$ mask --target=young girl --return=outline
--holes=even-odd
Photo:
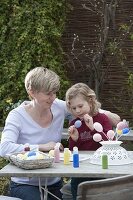
[[[72,122],[71,120],[70,126],[68,130],[70,136],[69,141],[69,149],[72,150],[74,146],[77,146],[79,150],[95,150],[99,148],[100,146],[101,145],[93,140],[93,135],[97,132],[94,128],[94,122],[99,122],[103,127],[103,131],[106,135],[107,131],[108,131],[112,129],[112,127],[107,116],[104,114],[99,112],[100,110],[101,105],[97,100],[95,92],[86,85],[87,84],[81,83],[77,83],[67,90],[66,95],[66,103],[68,108],[72,114],[75,118]],[[87,179],[81,178],[72,178],[71,181],[71,187],[73,198],[75,200],[76,198],[78,184],[83,181],[90,180],[95,180],[92,178],[85,178]],[[78,128],[75,127],[74,124],[77,120],[81,120],[81,126]],[[107,139],[103,133],[99,133],[102,135],[103,140],[107,140]]]

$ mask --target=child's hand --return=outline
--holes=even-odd
[[[79,136],[78,130],[73,126],[75,125],[71,126],[70,126],[68,130],[69,135],[72,139],[73,140],[76,142],[78,140]]]
[[[90,116],[91,115],[85,114],[83,118],[84,118],[85,124],[91,129],[89,130],[94,130],[93,122],[93,118]]]

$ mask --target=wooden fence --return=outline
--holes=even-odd
[[[98,25],[99,20],[96,14],[86,9],[84,9],[82,5],[84,4],[90,8],[89,0],[69,0],[73,8],[69,14],[66,22],[66,26],[63,37],[63,48],[66,54],[65,59],[66,63],[66,69],[68,76],[73,83],[84,82],[94,89],[94,84],[90,85],[90,75],[92,78],[93,74],[92,71],[88,69],[88,66],[90,61],[87,56],[81,53],[81,48],[82,50],[84,45],[86,49],[91,49],[95,43],[96,45],[96,39],[98,34],[95,30],[95,25]],[[100,95],[100,101],[102,104],[102,108],[115,112],[120,115],[122,119],[126,119],[133,122],[133,115],[130,111],[132,104],[127,94],[123,88],[125,85],[128,77],[127,70],[133,71],[133,42],[131,42],[128,35],[123,41],[122,46],[125,65],[121,67],[118,61],[115,57],[112,57],[111,64],[108,70],[108,73],[105,78],[103,87],[102,87]],[[116,30],[115,35],[118,40],[120,33],[119,29],[122,24],[126,24],[130,25],[133,20],[133,0],[121,0],[118,5],[120,5],[116,9],[116,14],[115,18],[116,26]],[[74,34],[79,36],[79,41],[76,42],[75,47],[77,50],[76,55],[80,53],[79,59],[73,58],[72,49],[72,45],[74,37]],[[103,71],[107,66],[107,64],[104,60],[103,67]],[[113,38],[114,31],[113,27],[110,34]],[[133,32],[133,28],[131,28],[131,32]]]

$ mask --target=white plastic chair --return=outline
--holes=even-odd
[[[87,181],[83,182],[78,185],[77,200],[126,200],[128,199],[133,200],[133,175],[125,175],[127,176],[123,176],[114,178],[109,178],[100,180],[92,181]]]
[[[63,200],[73,200],[72,194],[71,191],[71,185],[69,181],[67,184],[63,184],[65,185],[61,188],[60,192],[61,190]]]

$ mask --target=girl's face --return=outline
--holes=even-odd
[[[85,114],[89,114],[90,112],[90,106],[88,102],[84,99],[82,95],[78,95],[76,96],[72,99],[70,101],[70,105],[71,111],[74,116],[74,117],[78,118],[77,117],[81,119],[83,119],[83,117]]]

